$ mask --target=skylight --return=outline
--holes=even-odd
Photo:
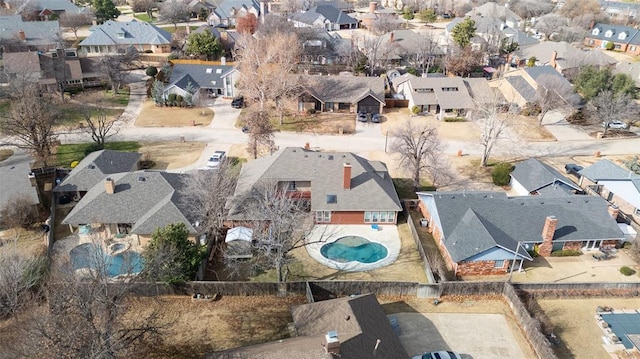
[[[211,68],[207,68],[206,71],[207,74],[211,74],[213,71],[213,69]]]

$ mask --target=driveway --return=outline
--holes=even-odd
[[[555,137],[557,141],[566,141],[593,140],[593,138],[587,133],[583,131],[578,127],[570,124],[565,120],[566,115],[558,111],[550,111],[544,118],[542,123],[549,132]]]

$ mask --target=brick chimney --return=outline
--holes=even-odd
[[[351,188],[351,172],[352,168],[350,164],[351,163],[345,163],[343,167],[343,189],[350,190]]]
[[[26,37],[26,33],[22,30],[21,29],[18,33],[19,40],[25,42],[27,38]]]
[[[306,142],[304,148],[306,150],[310,150],[310,143],[308,142]]]
[[[550,256],[553,246],[552,242],[555,232],[557,225],[558,219],[554,216],[546,216],[545,223],[542,232],[542,237],[543,243],[539,245],[538,250],[539,255],[545,257]]]
[[[105,183],[105,192],[108,194],[114,194],[115,192],[115,184],[114,180],[110,178],[106,178]]]
[[[619,214],[619,210],[618,206],[614,205],[610,205],[608,208],[608,213],[612,216],[614,220],[617,220],[617,218]]]
[[[549,63],[555,70],[557,67],[557,61],[556,63],[558,53],[555,51],[553,51]]]
[[[377,2],[370,2],[369,5],[369,13],[374,14],[377,8]]]
[[[394,33],[392,30],[390,33],[389,39],[389,43],[393,43],[394,41]]]
[[[325,354],[340,355],[340,342],[336,331],[329,331],[325,336],[325,341],[322,343],[325,349]]]

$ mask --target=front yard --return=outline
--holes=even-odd
[[[195,126],[208,126],[211,122],[214,116],[213,110],[206,108],[191,108],[169,107],[159,107],[155,105],[153,101],[144,101],[142,104],[142,109],[135,122],[135,126],[142,127],[172,127]]]
[[[282,131],[299,132],[323,134],[351,134],[355,133],[355,114],[349,113],[317,113],[306,115],[289,115],[284,117],[281,124],[279,117],[271,117],[271,124],[276,131]],[[246,112],[243,111],[236,122],[236,127],[241,128],[247,124],[244,118]]]

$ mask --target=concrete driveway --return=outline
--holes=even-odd
[[[502,314],[441,313],[399,313],[394,315],[397,319],[400,330],[399,337],[408,354],[412,357],[426,352],[446,350],[458,353],[465,359],[505,358],[516,359],[525,359],[526,357],[511,331],[505,318]]]

